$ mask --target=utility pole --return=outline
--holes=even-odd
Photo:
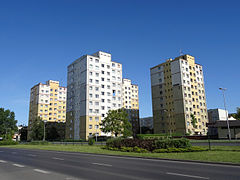
[[[231,140],[231,134],[229,124],[228,116],[226,106],[225,96],[224,92],[226,91],[226,88],[219,88],[223,93],[224,105],[226,116],[227,123],[228,131],[229,140]]]

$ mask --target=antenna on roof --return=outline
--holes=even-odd
[[[183,52],[181,48],[180,47],[180,51],[179,52],[181,57],[183,54]]]

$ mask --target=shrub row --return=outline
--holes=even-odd
[[[113,150],[114,151],[129,152],[144,153],[150,152],[145,149],[137,147],[138,146],[132,147],[125,147],[117,148],[109,147],[106,146],[102,148],[104,149]]]
[[[144,149],[145,149],[148,151],[152,151],[156,149],[178,148],[187,148],[191,147],[191,144],[189,140],[187,139],[182,138],[180,139],[166,139],[162,140],[146,139],[127,139],[119,138],[115,138],[113,139],[109,139],[106,144],[107,147],[115,148],[120,149],[123,147],[138,147]]]
[[[174,148],[160,149],[156,149],[152,152],[155,153],[171,153],[175,152],[173,153],[188,152],[194,152],[207,151],[207,150],[206,148],[196,147],[190,147],[188,148]]]
[[[32,141],[25,144],[29,145],[46,145],[51,144],[47,141]]]
[[[148,140],[132,139],[115,138],[113,139],[109,139],[106,143],[107,147],[109,147],[121,149],[121,147],[138,147],[144,149],[148,150],[146,151],[151,151],[155,149],[155,145],[154,140]]]
[[[0,141],[0,146],[7,145],[17,145],[18,143],[18,142],[10,140],[2,140],[4,141]]]
[[[173,133],[169,134],[137,134],[137,138],[140,139],[153,139],[158,140],[156,139],[161,140],[166,139],[170,137],[174,137],[179,136],[177,137],[182,137],[182,134],[180,133]]]
[[[191,147],[191,144],[189,140],[184,138],[179,138],[181,139],[171,139],[159,140],[155,141],[156,149],[160,149],[175,148],[187,148]]]

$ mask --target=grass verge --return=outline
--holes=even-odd
[[[226,162],[231,163],[240,164],[240,146],[212,146],[212,150],[210,151],[195,152],[179,153],[139,153],[129,152],[111,151],[106,149],[102,149],[101,146],[77,145],[55,145],[51,144],[47,145],[28,145],[20,144],[18,145],[0,146],[3,147],[13,148],[30,149],[52,150],[59,151],[79,152],[88,153],[104,154],[115,155],[119,155],[132,156],[143,157],[164,158],[168,159],[189,160],[193,160],[209,162]]]

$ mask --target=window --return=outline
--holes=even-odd
[[[99,122],[97,121],[99,121],[99,117],[95,117],[95,121]]]
[[[89,129],[92,129],[92,125],[89,125]]]

